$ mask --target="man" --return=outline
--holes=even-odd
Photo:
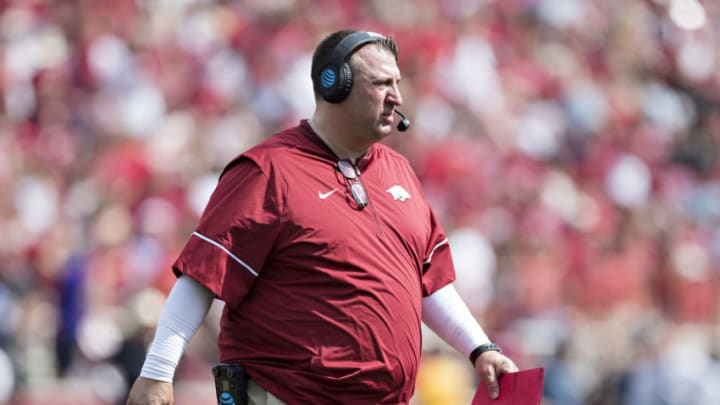
[[[241,364],[247,372],[249,404],[407,404],[412,395],[421,352],[421,320],[452,346],[470,358],[480,378],[488,385],[492,396],[498,397],[497,377],[518,368],[492,344],[451,285],[455,277],[447,238],[423,195],[421,186],[405,158],[378,142],[393,132],[396,108],[402,104],[396,42],[377,34],[343,30],[330,35],[319,44],[313,56],[312,76],[318,105],[312,118],[275,135],[235,159],[225,169],[196,229],[172,269],[179,277],[168,298],[142,372],[131,391],[128,404],[171,404],[173,372],[185,347],[206,314],[214,296],[225,302],[219,339],[220,363]]]

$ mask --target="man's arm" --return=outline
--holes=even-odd
[[[473,350],[481,345],[491,342],[453,286],[449,284],[423,299],[422,317],[424,322],[447,343],[455,349],[469,357]],[[499,352],[491,350],[483,352],[476,360],[473,366],[480,377],[487,386],[492,397],[497,398],[499,394],[497,377],[503,373],[518,371],[517,367],[510,359]]]
[[[203,321],[212,303],[214,297],[211,291],[188,276],[180,276],[173,287],[163,308],[153,341],[150,346],[139,377],[134,383],[129,395],[127,405],[169,405],[173,403],[173,396],[172,383],[176,367],[187,345]]]

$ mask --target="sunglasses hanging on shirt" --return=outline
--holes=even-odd
[[[367,192],[360,179],[360,173],[356,166],[348,159],[344,159],[337,162],[336,167],[344,177],[349,187],[354,200],[359,207],[361,209],[367,206],[369,202]]]

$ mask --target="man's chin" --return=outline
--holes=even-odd
[[[378,139],[382,139],[391,135],[392,133],[392,126],[381,126],[383,127],[379,128],[376,132]]]
[[[393,130],[393,123],[391,119],[390,122],[381,122],[377,127],[377,131],[376,131],[381,137],[385,137],[391,134]]]

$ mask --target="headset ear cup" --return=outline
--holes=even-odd
[[[353,72],[350,64],[346,62],[342,65],[340,79],[338,84],[339,86],[339,101],[341,101],[349,95],[353,85]]]
[[[326,100],[332,97],[338,85],[339,76],[339,72],[332,65],[328,65],[321,69],[317,76],[316,80],[314,81],[316,90],[321,97]]]
[[[353,75],[351,67],[348,63],[343,63],[337,71],[337,75],[335,83],[332,87],[326,88],[320,93],[325,100],[331,103],[338,103],[344,100],[349,95],[353,82]]]

